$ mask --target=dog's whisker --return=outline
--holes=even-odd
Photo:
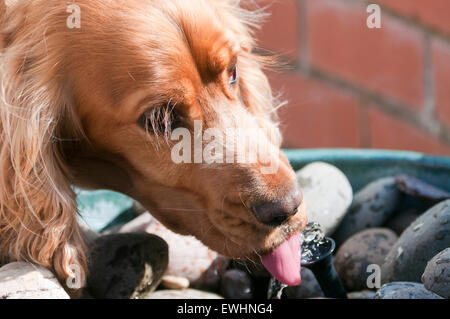
[[[224,195],[221,202],[221,213],[223,214],[224,209],[224,205],[226,197],[226,195]]]
[[[130,71],[127,72],[127,73],[132,80],[136,82],[136,80],[133,75],[132,75]]]
[[[247,206],[242,198],[242,193],[240,192],[238,192],[239,197],[241,201],[241,202],[246,209],[249,210],[249,206],[248,208]]]
[[[230,251],[229,249],[228,242],[228,238],[225,237],[224,244],[224,250],[225,252],[229,252]]]
[[[203,219],[207,221],[207,224],[210,224],[209,229],[208,227],[205,231],[205,229],[206,228],[202,227],[204,224],[205,223],[201,223],[202,226],[201,226],[201,230],[202,236],[205,236],[213,229],[214,225],[208,221],[210,220],[206,219],[208,218],[206,217]]]
[[[242,262],[241,260],[241,266],[242,264],[250,275],[251,273],[250,269],[248,265],[245,261],[246,259],[247,261],[247,259],[251,261],[250,258],[246,257]]]
[[[258,257],[261,257],[260,253],[258,253],[258,250],[257,252],[254,248],[253,251]]]

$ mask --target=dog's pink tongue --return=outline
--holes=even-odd
[[[300,259],[301,251],[299,234],[295,234],[288,239],[277,248],[269,254],[261,257],[262,263],[272,276],[273,276],[281,283],[291,286],[298,286],[301,282],[300,269],[301,271]]]

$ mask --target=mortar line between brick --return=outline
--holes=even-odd
[[[424,125],[421,112],[417,110],[413,110],[406,105],[396,101],[391,100],[387,98],[339,78],[339,77],[328,74],[315,67],[311,66],[307,69],[300,66],[297,66],[294,71],[296,73],[313,78],[357,97],[363,101],[370,101],[376,108],[381,110],[390,115],[392,115],[412,125],[421,131],[434,137],[444,143],[450,144],[450,134],[445,130],[439,134],[439,133],[432,130],[426,125]]]
[[[450,44],[450,33],[442,31],[435,27],[430,26],[427,24],[413,17],[409,17],[395,11],[381,4],[379,4],[382,9],[382,14],[387,13],[391,17],[395,18],[410,26],[423,30],[429,34],[437,37],[446,42]],[[361,5],[361,4],[366,6],[373,3],[377,4],[376,0],[369,1],[365,0],[362,3],[361,0],[341,0],[350,3],[352,3]]]

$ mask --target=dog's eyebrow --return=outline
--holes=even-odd
[[[148,95],[139,101],[137,105],[139,109],[141,108],[145,108],[156,107],[166,103],[167,100],[161,96],[157,97],[156,97],[153,95]]]
[[[170,101],[176,104],[183,100],[183,91],[181,90],[174,90],[170,92],[174,94],[170,94],[168,95],[156,94],[151,94],[147,95],[138,101],[137,105],[138,109],[145,108],[161,106],[168,103]]]
[[[189,28],[188,30],[184,29],[184,34],[187,45],[202,80],[206,82],[213,81],[223,72],[228,69],[230,64],[239,54],[241,47],[233,38],[231,32],[224,32],[216,30],[202,30],[203,36],[191,34]]]
[[[203,80],[213,80],[217,78],[220,74],[229,69],[230,64],[234,64],[237,59],[237,54],[233,52],[232,48],[228,46],[223,46],[219,49],[213,49],[206,53],[207,56],[202,60],[197,60],[197,66],[201,75]]]

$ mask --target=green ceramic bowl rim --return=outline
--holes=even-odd
[[[323,161],[350,161],[354,160],[377,161],[395,161],[418,162],[427,165],[446,167],[450,169],[450,157],[446,156],[436,156],[428,155],[423,153],[407,151],[388,150],[376,149],[362,149],[340,148],[331,148],[327,149],[284,149],[283,151],[291,162],[309,162],[316,161],[319,159]]]

